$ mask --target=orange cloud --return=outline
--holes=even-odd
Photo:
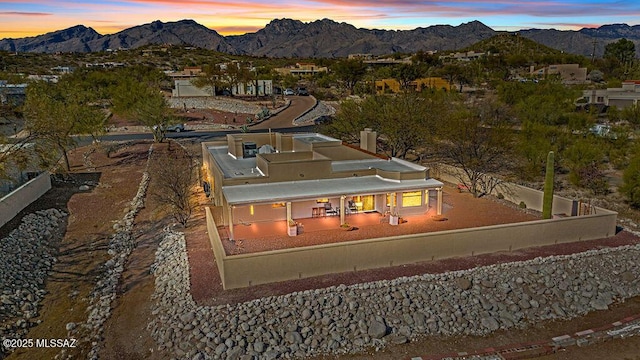
[[[53,15],[53,13],[35,12],[29,12],[9,11],[0,11],[0,16],[49,16]]]

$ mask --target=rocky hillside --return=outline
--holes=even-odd
[[[604,49],[607,44],[625,38],[634,42],[636,49],[636,54],[640,57],[640,25],[631,26],[624,24],[613,24],[611,25],[604,25],[598,28],[584,28],[578,31],[563,31],[552,29],[543,30],[541,29],[532,29],[520,31],[521,35],[542,44],[565,52],[582,55],[590,57],[593,52],[595,47],[595,57],[601,57],[604,53]]]
[[[81,25],[35,37],[0,40],[0,50],[26,52],[95,52],[110,49],[130,49],[152,44],[177,44],[190,45],[231,54],[276,57],[343,57],[353,53],[388,54],[396,52],[411,53],[420,50],[432,50],[445,51],[462,49],[499,33],[478,21],[462,24],[458,26],[438,25],[401,31],[364,29],[326,19],[306,23],[290,19],[276,19],[255,33],[225,37],[191,20],[164,23],[159,21],[130,28],[111,35],[101,35],[94,30]],[[595,56],[602,56],[606,44],[625,38],[635,42],[637,51],[640,55],[640,25],[630,26],[622,24],[604,25],[597,29],[584,29],[577,31],[563,31],[551,29],[532,29],[519,31],[520,35],[544,45],[564,52],[590,56],[595,46]]]
[[[181,20],[183,21],[165,23],[158,21],[130,28],[111,35],[100,35],[95,30],[82,26],[77,26],[67,29],[29,38],[0,40],[0,50],[24,52],[93,52],[104,51],[108,49],[130,49],[152,44],[186,44],[217,51],[231,53],[236,53],[226,42],[224,38],[215,31],[207,28],[191,20]]]
[[[227,37],[228,42],[241,53],[256,56],[291,57],[344,57],[356,53],[368,53],[376,55],[387,54],[398,52],[411,53],[420,50],[451,50],[470,45],[476,42],[494,35],[494,31],[480,22],[476,21],[458,26],[440,25],[404,31],[370,30],[355,27],[346,23],[340,23],[327,19],[306,23],[296,20],[282,19],[272,21],[264,28],[255,33]]]

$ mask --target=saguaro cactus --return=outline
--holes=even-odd
[[[554,186],[554,151],[549,151],[547,158],[546,169],[544,189],[543,202],[542,219],[550,219],[552,214],[552,209]]]

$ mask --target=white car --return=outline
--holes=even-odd
[[[293,96],[295,94],[293,89],[289,88],[286,88],[283,93],[285,95]]]

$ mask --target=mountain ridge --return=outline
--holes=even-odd
[[[235,55],[244,55],[274,57],[321,58],[344,57],[354,53],[366,53],[377,55],[396,53],[412,53],[420,50],[453,51],[504,32],[494,30],[477,20],[455,26],[449,25],[435,25],[407,30],[390,30],[358,28],[345,22],[337,22],[327,18],[306,23],[299,20],[283,18],[273,20],[256,32],[239,35],[222,36],[216,31],[189,19],[170,22],[155,21],[125,29],[113,34],[103,35],[88,27],[80,25],[36,36],[15,39],[7,38],[0,40],[0,50],[15,52],[97,52],[112,49],[132,49],[153,44],[190,45]],[[625,38],[634,42],[640,54],[640,25],[608,24],[597,28],[584,28],[579,30],[527,29],[514,32],[547,46],[570,53],[587,56],[591,56],[595,48],[595,56],[603,56],[605,44]]]

